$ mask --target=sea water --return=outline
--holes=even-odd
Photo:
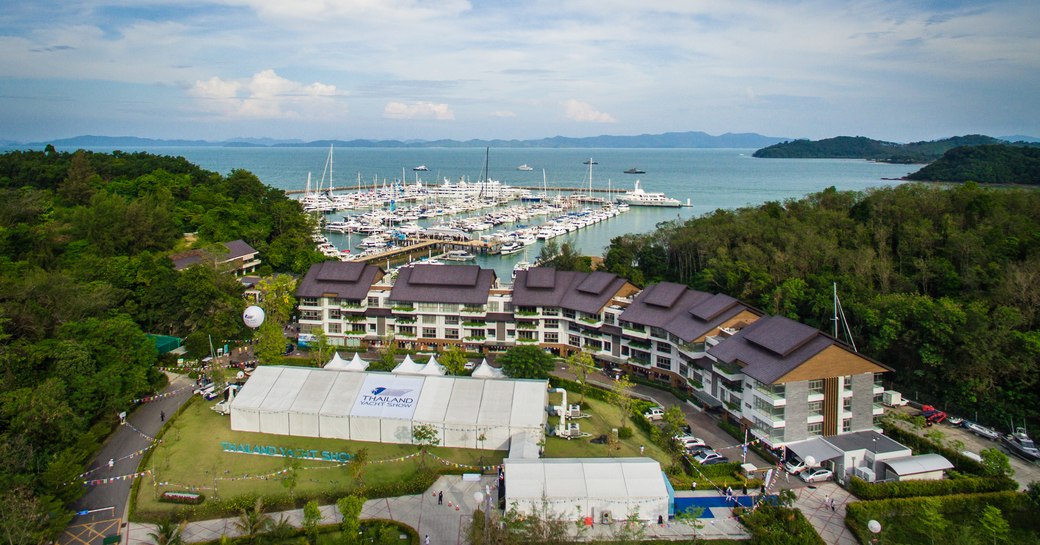
[[[359,177],[366,184],[403,180],[431,184],[464,178],[474,182],[484,177],[485,167],[490,178],[515,186],[543,187],[543,176],[550,195],[555,188],[589,187],[590,179],[588,160],[592,159],[591,184],[596,188],[631,189],[637,178],[645,191],[663,193],[691,206],[680,208],[633,207],[627,213],[554,239],[557,244],[569,241],[585,254],[601,256],[612,238],[627,233],[650,233],[660,222],[694,217],[719,209],[733,209],[770,202],[797,199],[832,186],[840,190],[863,191],[873,187],[898,185],[898,179],[920,167],[916,165],[898,165],[856,160],[830,159],[753,159],[753,149],[587,149],[492,148],[488,153],[484,148],[336,148],[333,153],[331,182],[336,188],[356,186]],[[254,172],[266,185],[288,190],[304,190],[310,172],[314,189],[324,177],[324,186],[329,187],[330,175],[326,170],[329,148],[297,147],[150,147],[120,149],[183,157],[205,169],[227,174],[235,168]],[[520,260],[534,261],[544,243],[540,241],[523,252],[507,256],[478,256],[480,266],[495,268],[499,278],[508,282],[514,264]],[[358,244],[360,236],[329,234],[330,241],[342,249]],[[633,167],[646,172],[633,176],[622,172]],[[521,163],[532,167],[531,171],[516,170]],[[414,166],[425,165],[428,171],[413,171]],[[339,213],[330,215],[330,220],[341,219]],[[112,148],[92,148],[96,151],[108,151]]]

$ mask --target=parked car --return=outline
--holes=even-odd
[[[654,421],[663,419],[664,409],[660,407],[654,407],[643,413],[643,415],[647,420]]]
[[[833,477],[833,473],[831,470],[823,468],[817,468],[801,472],[799,476],[804,482],[811,483],[827,480]]]
[[[474,362],[468,361],[464,364],[464,370],[474,370],[476,365]]]
[[[699,447],[706,446],[705,440],[689,435],[685,435],[683,436],[678,436],[674,438],[682,447],[683,449],[688,451],[693,448]]]
[[[785,463],[784,467],[787,472],[791,474],[797,474],[805,470],[807,467],[804,461],[792,458],[787,462]]]
[[[706,450],[693,457],[693,460],[702,465],[710,465],[720,463],[727,462],[728,458],[713,450]]]
[[[698,455],[703,452],[713,450],[713,448],[708,445],[702,445],[698,446],[694,446],[685,448],[686,455],[693,457]]]

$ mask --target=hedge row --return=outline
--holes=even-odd
[[[956,531],[971,531],[984,507],[991,506],[998,508],[1011,527],[1011,543],[1035,543],[1040,534],[1040,517],[1035,517],[1035,508],[1027,496],[1019,492],[1006,491],[1001,492],[974,494],[963,494],[933,497],[899,498],[854,502],[846,505],[846,524],[862,543],[870,543],[875,536],[866,529],[867,521],[874,520],[881,522],[886,542],[906,537],[915,532],[921,518],[916,515],[928,504],[936,505],[938,510]]]
[[[936,453],[941,455],[951,462],[958,471],[986,477],[989,473],[983,464],[965,456],[956,450],[936,443],[922,436],[887,422],[882,422],[882,428],[885,435],[910,448],[917,454]]]
[[[669,383],[648,379],[638,374],[633,373],[629,375],[629,380],[633,383],[648,386],[660,390],[668,392],[684,402],[691,399],[689,392],[675,387]]]
[[[740,516],[740,520],[747,528],[751,536],[751,543],[814,545],[827,545],[799,509],[762,505],[752,512]],[[861,542],[868,544],[870,540]]]
[[[563,388],[573,393],[580,392],[581,385],[577,382],[553,376],[549,376],[549,385],[555,388]],[[592,384],[586,384],[585,395],[590,398],[605,402],[609,402],[609,391]]]
[[[1013,480],[1004,476],[997,477],[966,477],[953,479],[897,481],[874,483],[867,482],[857,477],[851,477],[847,486],[849,491],[861,500],[873,500],[927,496],[939,496],[955,494],[971,494],[1017,490],[1019,484]]]

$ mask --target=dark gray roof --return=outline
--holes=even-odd
[[[187,252],[170,256],[173,263],[174,269],[179,271],[200,263],[203,261],[203,254],[201,250],[191,250]]]
[[[390,300],[405,302],[429,302],[467,304],[475,305],[487,303],[490,290],[496,279],[494,270],[481,268],[476,265],[438,265],[418,264],[401,270],[390,294]]]
[[[884,435],[872,430],[871,430],[824,437],[826,441],[835,447],[845,452],[865,449],[873,453],[881,454],[909,450],[909,448]]]
[[[493,322],[505,322],[509,323],[514,321],[514,316],[512,313],[504,312],[495,313],[493,312],[488,312],[485,317],[486,321]]]
[[[590,273],[571,271],[558,271],[551,268],[538,267],[518,272],[513,287],[513,305],[518,306],[545,307],[558,307],[593,314],[598,313],[625,284],[626,280],[613,274],[599,271]]]
[[[240,239],[229,242],[223,244],[227,247],[229,254],[226,259],[230,260],[240,258],[257,253],[257,251],[244,241]]]
[[[369,317],[387,317],[393,315],[392,309],[386,308],[369,307],[364,311],[364,316]]]
[[[781,316],[763,317],[708,350],[708,354],[725,363],[733,363],[740,362],[744,363],[743,373],[764,383],[771,384],[827,347],[838,343],[832,338],[813,328]]]
[[[621,314],[620,320],[641,325],[661,328],[687,342],[700,338],[742,311],[751,309],[735,299],[724,295],[714,295],[689,289],[683,284],[665,282],[647,287],[635,297],[632,304]]]
[[[328,261],[312,265],[297,287],[296,293],[297,297],[320,297],[326,294],[333,294],[338,298],[354,300],[362,300],[366,298],[371,287],[383,274],[381,268],[362,262],[349,262]]]

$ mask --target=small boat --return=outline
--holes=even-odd
[[[974,422],[964,421],[967,424],[962,424],[966,429],[979,436],[995,441],[1000,438],[1000,433],[993,429]]]
[[[625,174],[645,174],[645,171],[637,168],[631,168],[624,171]]]
[[[526,164],[521,164],[523,165],[518,166],[516,170],[521,171],[531,171],[534,169],[533,168]]]
[[[502,245],[500,251],[501,255],[509,255],[517,253],[524,248],[524,243],[517,241],[509,242]]]
[[[427,166],[425,165],[420,165],[418,166],[413,168],[413,171],[427,171],[429,170]]]
[[[584,161],[583,164],[588,165],[596,165],[599,163],[591,159],[588,160]]]
[[[473,254],[464,250],[452,250],[445,253],[442,258],[449,261],[468,261],[473,260],[477,257]]]

